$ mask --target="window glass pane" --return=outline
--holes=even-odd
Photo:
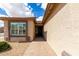
[[[10,31],[11,31],[11,35],[16,35],[17,37],[17,35],[21,36],[22,35],[26,35],[26,23],[24,22],[11,22],[11,26]]]
[[[26,30],[23,30],[23,34],[27,33],[26,32]]]
[[[21,30],[19,30],[19,35],[22,35],[23,33],[23,31]]]

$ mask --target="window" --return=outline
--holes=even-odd
[[[26,22],[11,22],[10,25],[10,34],[13,36],[25,36],[26,34]]]

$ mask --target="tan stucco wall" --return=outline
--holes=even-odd
[[[7,39],[8,41],[9,37],[9,32],[8,25],[9,27],[8,22],[9,21],[4,21],[4,39],[6,40]]]
[[[28,21],[28,35],[32,41],[34,39],[35,31],[35,25],[33,21]]]
[[[15,42],[22,42],[20,41],[24,42],[22,41],[27,41],[27,38],[25,37],[10,37],[10,41]]]
[[[46,25],[45,23],[44,30],[45,31],[47,31],[47,40],[48,44],[52,47],[53,50],[54,48],[54,52],[55,51],[57,55],[61,55],[63,51],[66,51],[68,54],[73,55],[78,55],[79,57],[79,4],[71,3],[73,4],[67,4],[53,17],[51,19]]]
[[[9,39],[9,31],[10,31],[8,27],[9,27],[8,21],[4,21],[4,36],[5,40],[11,39],[9,40],[12,41],[32,41],[34,39],[35,31],[35,24],[33,20],[28,20],[27,23],[27,30],[26,37],[10,37]]]

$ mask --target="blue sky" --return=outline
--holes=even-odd
[[[47,3],[0,3],[0,18],[2,16],[15,17],[36,17],[37,22],[38,21],[42,21],[45,11]],[[1,20],[0,22],[0,27],[3,26],[4,26]]]
[[[0,8],[0,14],[5,15],[7,15],[6,11],[4,9]]]
[[[29,3],[27,4],[33,8],[32,12],[34,13],[34,16],[39,17],[44,15],[44,11],[46,11],[42,8],[41,7],[42,3],[37,4],[39,5],[33,3]]]

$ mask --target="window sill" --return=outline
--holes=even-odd
[[[10,37],[26,37],[26,35],[10,35]]]

